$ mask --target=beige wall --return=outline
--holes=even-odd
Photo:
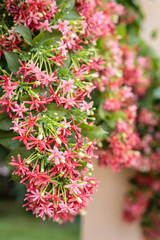
[[[88,206],[87,214],[82,220],[82,224],[81,239],[84,240],[142,240],[142,236],[140,227],[139,227],[138,223],[133,224],[129,224],[122,221],[122,215],[123,197],[126,191],[127,187],[127,181],[128,177],[134,173],[130,170],[125,170],[118,173],[113,173],[111,169],[108,169],[96,166],[95,169],[95,175],[97,180],[98,178],[101,182],[99,185],[98,191],[94,194],[93,201],[90,201],[89,208]]]
[[[95,166],[95,173],[96,179],[102,181],[99,185],[98,192],[95,193],[93,199],[90,203],[88,208],[87,215],[82,219],[81,234],[81,240],[141,240],[143,239],[140,227],[138,223],[132,224],[127,224],[122,221],[122,214],[123,196],[126,191],[127,187],[127,179],[132,173],[131,171],[127,170],[117,173],[113,173],[110,169],[102,168]],[[139,0],[145,13],[146,18],[145,22],[143,26],[142,36],[157,52],[160,56],[160,34],[158,34],[158,38],[154,40],[151,40],[150,37],[152,30],[160,30],[160,0]]]
[[[145,21],[143,25],[143,30],[141,35],[143,39],[144,39],[148,42],[150,46],[152,46],[159,55],[160,55],[160,0],[139,0],[140,3],[145,14]],[[155,39],[151,39],[151,37],[150,37],[153,30],[157,30],[158,32],[157,38]]]

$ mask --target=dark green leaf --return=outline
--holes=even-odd
[[[0,146],[0,161],[3,161],[3,163],[5,159],[9,153],[9,151],[1,145]]]
[[[43,31],[41,31],[37,36],[33,38],[32,43],[35,44],[39,43],[40,42],[44,39],[45,36]]]
[[[4,147],[9,150],[13,150],[19,146],[20,144],[20,142],[16,140],[12,140],[12,138],[16,136],[15,133],[14,133],[10,131],[6,132],[7,131],[0,131],[0,144]]]
[[[32,154],[33,150],[28,150],[24,147],[17,147],[17,148],[10,152],[7,156],[5,160],[8,164],[11,160],[11,156],[12,156],[16,159],[17,159],[17,155],[20,154],[21,158],[22,161],[24,158],[27,158]]]
[[[2,119],[8,116],[8,113],[6,112],[4,112],[0,114],[0,119]]]
[[[20,25],[15,28],[15,32],[19,33],[24,39],[24,41],[30,45],[32,45],[32,35],[31,30],[27,27],[23,25]]]
[[[18,182],[22,181],[21,180],[21,177],[17,175],[12,175],[10,179],[11,180]]]
[[[14,53],[15,52],[4,51],[5,59],[6,59],[9,70],[15,74],[16,74],[19,69],[20,65],[19,61],[18,60],[19,58],[18,54]]]
[[[62,34],[61,32],[57,30],[53,30],[52,32],[44,31],[45,32],[40,32],[33,40],[33,44],[46,45],[50,45],[56,43],[56,41],[57,41],[61,38]]]
[[[11,118],[7,116],[8,117],[5,117],[1,119],[0,120],[0,130],[7,131],[11,130],[10,129],[11,126],[12,128],[12,122]]]

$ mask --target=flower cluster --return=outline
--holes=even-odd
[[[22,1],[8,0],[6,4],[6,8],[8,12],[9,12],[13,15],[14,21],[17,24],[23,24],[30,28],[32,30],[39,30],[41,29],[46,30],[50,32],[52,31],[50,25],[52,24],[51,21],[54,17],[57,11],[57,7],[56,2],[55,0],[46,0],[48,1],[42,0],[28,0]]]
[[[18,48],[6,48],[2,45],[2,60],[7,64],[1,69],[0,82],[2,94],[0,100],[0,112],[6,119],[7,113],[13,124],[8,130],[14,131],[13,143],[19,141],[18,148],[13,148],[11,153],[12,157],[11,165],[14,169],[13,173],[19,177],[19,182],[25,184],[27,191],[24,206],[34,214],[44,220],[48,217],[54,221],[63,222],[68,220],[72,221],[75,215],[81,213],[83,214],[94,189],[96,189],[97,183],[92,175],[93,167],[91,159],[96,157],[94,153],[94,134],[87,136],[86,131],[93,129],[96,133],[96,127],[93,125],[94,121],[93,113],[94,109],[91,99],[91,93],[95,87],[92,82],[93,77],[96,78],[94,65],[95,57],[95,48],[89,46],[88,41],[85,37],[85,22],[77,13],[72,10],[75,5],[65,4],[59,5],[59,11],[54,0],[50,1],[36,0],[38,1],[19,1],[17,2],[8,0],[4,6],[13,15],[14,27],[11,31],[7,28],[7,16],[5,21],[6,29],[3,34],[7,39],[17,44],[17,39],[19,39]],[[66,15],[70,16],[70,11],[74,12],[74,20],[70,19],[66,21]]]
[[[98,1],[98,9],[96,3],[88,1],[85,6],[80,3],[83,1],[78,1],[78,10],[82,16],[82,13],[85,18],[90,20],[100,13],[103,18],[103,21],[99,16],[98,21],[94,21],[94,24],[87,20],[88,26],[88,30],[87,35],[90,35],[89,30],[91,29],[91,35],[93,39],[98,37],[98,40],[95,41],[96,49],[100,57],[98,61],[93,64],[98,77],[98,81],[94,81],[94,85],[96,86],[96,91],[94,91],[94,102],[96,109],[96,121],[97,125],[101,125],[109,133],[107,139],[102,136],[97,140],[97,145],[104,150],[99,152],[99,161],[100,165],[112,166],[113,170],[118,170],[122,167],[130,166],[139,155],[139,151],[134,149],[139,138],[135,128],[135,122],[137,115],[137,106],[136,97],[133,92],[132,77],[131,75],[136,71],[139,79],[139,85],[143,82],[144,74],[143,70],[147,65],[137,65],[137,54],[134,50],[126,49],[124,43],[121,43],[117,25],[118,19],[123,13],[123,9],[122,5],[115,4],[114,2],[108,2],[104,7],[102,1]],[[127,76],[127,71],[132,70],[130,76]],[[101,31],[93,32],[92,27]],[[109,24],[106,27],[105,23]],[[101,27],[98,26],[100,22]],[[142,57],[138,59],[142,59]],[[148,85],[146,87],[147,90]]]
[[[160,197],[159,199],[160,183],[160,177],[158,172],[156,173],[152,171],[153,172],[147,173],[143,173],[137,172],[133,178],[131,180],[131,188],[125,199],[124,208],[124,217],[125,221],[130,222],[132,222],[136,220],[141,220],[141,223],[145,237],[146,240],[149,240],[153,239],[158,240],[159,238],[159,231],[160,233],[159,224],[160,224],[159,219],[159,205]]]

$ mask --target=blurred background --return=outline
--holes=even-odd
[[[113,173],[112,169],[108,169],[98,166],[95,162],[95,171],[94,175],[100,182],[98,190],[90,203],[88,208],[86,217],[82,219],[81,230],[81,240],[141,240],[145,240],[140,226],[140,222],[130,223],[132,224],[127,223],[122,220],[122,210],[124,202],[124,196],[128,188],[128,179],[134,175],[134,170],[125,169],[117,173]],[[139,3],[141,7],[144,14],[145,19],[142,28],[141,32],[141,36],[146,42],[150,46],[154,49],[158,56],[160,56],[160,13],[160,0],[138,0],[133,3]],[[131,2],[130,0],[122,0],[123,3],[127,2]],[[151,240],[155,240],[154,236]]]

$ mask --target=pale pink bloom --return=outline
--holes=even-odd
[[[87,111],[87,115],[90,115],[90,109],[91,109],[93,105],[93,101],[88,104],[86,101],[82,101],[84,102],[81,104],[80,103],[81,108],[81,112],[86,111]]]
[[[29,169],[26,165],[25,167],[26,161],[26,159],[24,159],[21,163],[21,158],[19,153],[17,156],[17,162],[13,156],[10,158],[12,158],[12,162],[10,163],[9,164],[13,166],[15,169],[12,174],[17,174],[19,176],[24,177],[29,170]]]
[[[63,89],[64,94],[68,93],[66,92],[73,93],[73,89],[74,89],[77,87],[72,84],[74,84],[74,80],[71,79],[67,80],[69,81],[63,80],[62,81],[63,84],[58,87],[59,89]]]
[[[49,27],[49,22],[50,21],[46,20],[45,21],[40,23],[39,28],[39,29],[43,29],[45,32],[45,30],[49,32],[53,32],[52,31],[51,27]]]
[[[125,121],[121,120],[119,120],[118,123],[117,128],[119,132],[129,132],[129,126]]]
[[[64,106],[65,109],[75,106],[75,105],[78,106],[75,100],[71,98],[71,97],[68,93],[66,98],[61,98],[61,105],[63,102]]]
[[[54,145],[54,150],[48,149],[48,150],[51,154],[48,158],[48,160],[55,160],[55,165],[61,164],[60,163],[61,161],[65,161],[65,159],[63,155],[63,152],[58,150],[59,149],[55,146]]]
[[[43,203],[45,204],[41,203],[37,208],[38,213],[37,216],[42,218],[44,220],[46,219],[46,215],[50,217],[53,217],[54,210],[53,207],[53,203],[49,202],[50,203]]]
[[[77,184],[78,180],[74,180],[70,179],[71,184],[65,185],[65,188],[69,188],[70,190],[70,194],[76,193],[74,194],[79,195],[81,193],[79,189],[79,187],[81,187],[85,185],[84,183],[78,183]]]
[[[74,210],[74,205],[72,202],[70,205],[66,205],[63,203],[59,203],[59,208],[60,206],[61,210],[57,212],[59,213],[63,212],[68,213],[72,215],[75,215],[76,213],[75,208]]]
[[[38,15],[38,13],[33,13],[31,10],[28,17],[28,19],[27,24],[30,25],[32,21],[34,24],[38,24],[38,22],[40,19]]]
[[[107,99],[104,103],[104,109],[107,111],[115,111],[120,109],[121,105],[120,101],[118,99],[114,98],[115,99]]]
[[[62,52],[62,56],[66,56],[67,54],[67,45],[66,44],[62,39],[61,42],[57,42],[59,41],[56,42],[60,45],[57,49]]]
[[[23,118],[24,118],[24,114],[22,114],[30,109],[26,108],[25,107],[23,102],[21,105],[16,104],[14,105],[15,109],[13,109],[13,112],[16,112],[16,116]]]
[[[69,21],[66,21],[66,19],[63,23],[61,19],[60,19],[58,20],[59,24],[54,26],[54,27],[52,28],[57,29],[62,32],[65,33],[67,33],[70,29],[70,27],[68,27]]]

